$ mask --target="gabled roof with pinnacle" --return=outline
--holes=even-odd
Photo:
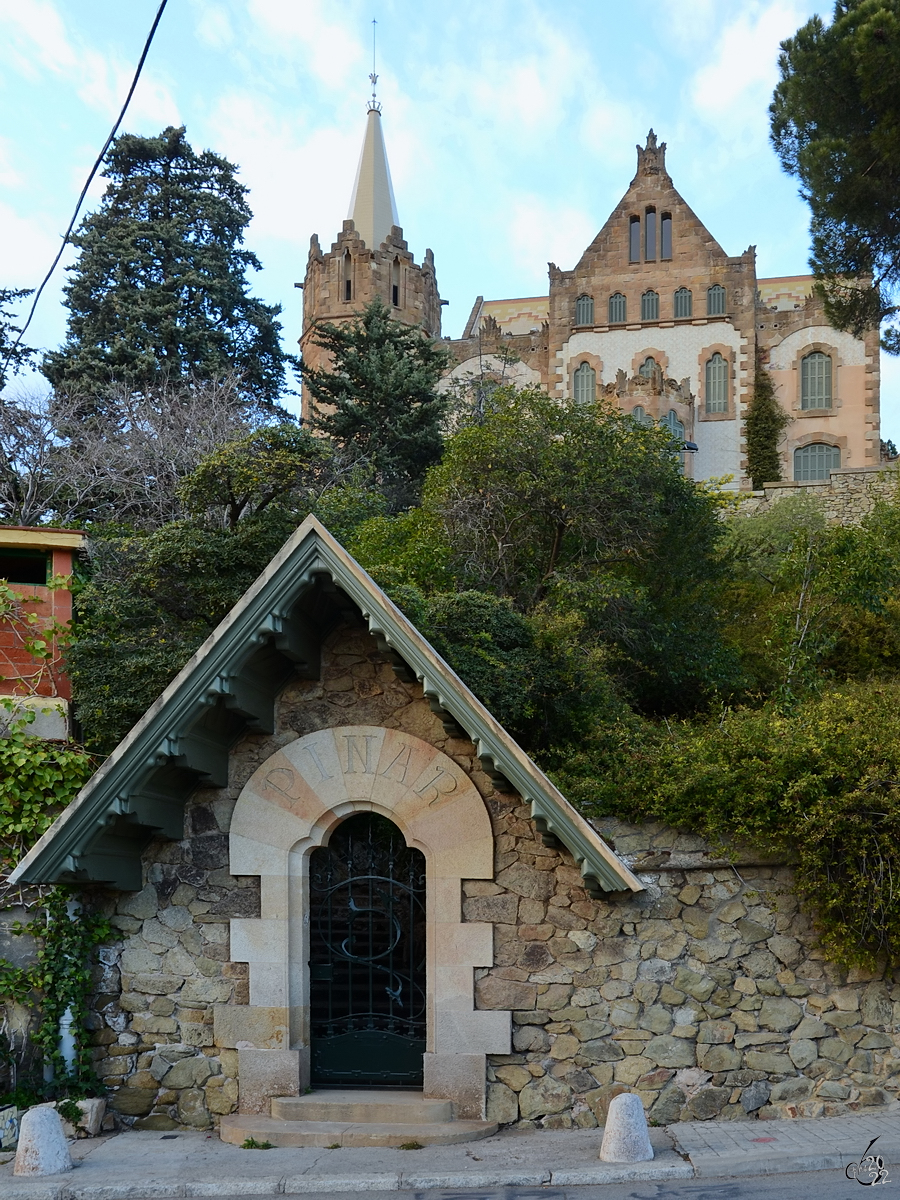
[[[197,786],[227,786],[229,750],[246,731],[274,732],[276,696],[295,673],[318,679],[320,643],[347,616],[362,618],[399,675],[422,682],[425,697],[450,731],[463,731],[473,742],[483,767],[501,790],[516,790],[529,805],[534,822],[548,844],[563,844],[574,856],[590,893],[642,889],[642,884],[547,778],[371,578],[314,517],[309,517],[108,759],[13,872],[11,882],[97,881],[130,891],[141,888],[141,854],[151,839],[160,835],[179,841],[184,835],[184,802]]]
[[[689,237],[696,253],[724,261],[729,256],[676,189],[666,166],[666,142],[660,142],[651,127],[645,146],[636,145],[637,157],[637,170],[627,190],[574,268],[576,274],[592,267],[596,262],[608,262],[611,270],[620,271],[629,267],[625,218],[630,214],[641,216],[649,203],[660,213],[668,209],[676,215],[679,238]]]
[[[382,130],[380,106],[373,101],[368,108],[366,129],[348,214],[361,238],[369,249],[378,249],[388,236],[392,226],[399,226],[399,222]]]

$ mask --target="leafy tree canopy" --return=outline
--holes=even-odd
[[[736,667],[719,639],[715,601],[723,570],[716,550],[722,531],[714,497],[685,478],[680,469],[678,450],[666,430],[643,427],[608,405],[586,406],[549,397],[538,389],[516,392],[498,390],[480,424],[461,430],[448,441],[443,462],[429,473],[422,507],[440,519],[458,585],[508,597],[520,612],[578,613],[588,633],[615,652],[619,678],[643,706],[669,710],[734,682]]]
[[[417,502],[426,471],[440,459],[442,448],[441,424],[449,398],[435,390],[448,360],[446,352],[424,336],[421,330],[394,320],[383,302],[376,297],[356,320],[340,325],[324,324],[316,331],[316,345],[330,352],[332,368],[317,370],[301,365],[302,381],[319,410],[314,424],[329,437],[348,461],[366,465],[392,511],[400,511]]]
[[[190,515],[212,517],[215,523],[234,529],[242,518],[262,512],[275,502],[289,498],[296,505],[302,493],[312,505],[329,481],[330,445],[295,425],[285,423],[261,428],[237,440],[228,442],[207,456],[179,487],[179,496]]]
[[[45,357],[43,371],[55,388],[82,393],[103,389],[115,380],[140,389],[163,380],[216,378],[236,371],[247,394],[264,403],[273,403],[284,390],[287,357],[280,346],[279,306],[269,306],[249,294],[247,271],[261,268],[255,254],[243,248],[244,232],[252,216],[233,164],[208,149],[198,154],[186,140],[184,128],[168,128],[155,138],[123,134],[112,143],[104,174],[109,182],[99,209],[86,218],[71,239],[80,252],[64,294],[70,312],[66,345]]]
[[[14,374],[29,363],[35,354],[34,350],[20,343],[16,346],[16,340],[21,328],[13,324],[15,317],[15,307],[17,303],[32,294],[29,290],[0,288],[0,389],[2,389]]]
[[[900,286],[900,95],[896,83],[900,69],[900,0],[837,0],[829,27],[816,15],[783,44],[779,64],[781,77],[770,108],[772,140],[786,170],[800,179],[802,194],[811,206],[813,247],[811,265],[825,296],[829,318],[839,327],[858,335],[896,313]],[[883,346],[892,353],[900,353],[900,329],[895,324],[884,333]]]

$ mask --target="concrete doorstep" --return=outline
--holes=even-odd
[[[58,1176],[29,1179],[12,1176],[12,1160],[0,1167],[0,1197],[4,1200],[150,1200],[157,1197],[292,1195],[326,1192],[331,1194],[412,1189],[599,1184],[693,1178],[693,1168],[674,1149],[664,1129],[650,1131],[656,1157],[651,1161],[629,1165],[599,1162],[602,1130],[505,1132],[471,1144],[441,1145],[411,1151],[392,1147],[247,1150],[222,1143],[214,1134],[133,1132],[72,1143],[72,1155],[79,1163],[75,1170]]]

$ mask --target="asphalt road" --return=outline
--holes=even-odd
[[[843,1171],[833,1170],[747,1178],[700,1179],[655,1183],[573,1187],[507,1187],[446,1190],[334,1193],[304,1193],[303,1200],[374,1200],[865,1200],[873,1194],[860,1191],[862,1185],[845,1178]],[[893,1194],[900,1200],[900,1166],[895,1173],[891,1168],[883,1191],[874,1195],[874,1200],[890,1200]],[[218,1200],[246,1200],[241,1197],[222,1197]],[[274,1195],[260,1200],[280,1200]]]

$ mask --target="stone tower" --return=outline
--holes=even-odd
[[[304,363],[316,369],[328,366],[328,355],[313,343],[314,327],[321,322],[338,324],[354,318],[374,297],[380,297],[398,321],[420,326],[429,337],[440,337],[441,309],[432,250],[426,249],[423,264],[416,264],[399,225],[382,130],[381,106],[373,96],[368,106],[366,129],[347,219],[329,251],[323,252],[316,234],[312,235],[304,283],[303,326],[300,345]],[[303,417],[309,418],[308,397],[303,395]]]

